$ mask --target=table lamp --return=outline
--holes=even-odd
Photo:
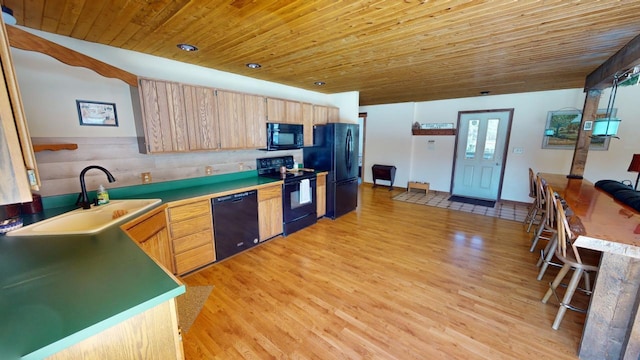
[[[640,180],[640,154],[634,154],[630,165],[628,169],[628,171],[633,172],[638,172],[638,175],[636,180],[634,189],[637,191],[638,184],[638,180]]]

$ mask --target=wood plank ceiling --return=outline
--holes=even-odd
[[[598,0],[573,1],[565,0],[523,1],[503,0],[484,1],[456,0],[281,0],[277,1],[237,0],[4,0],[4,4],[13,10],[19,25],[88,41],[95,42],[324,93],[360,91],[360,105],[432,100],[476,96],[485,91],[500,94],[583,87],[586,76],[632,39],[640,33],[640,0]],[[190,43],[200,48],[198,52],[183,52],[175,46],[179,43]],[[244,65],[251,62],[261,63],[262,68],[253,71]],[[320,87],[313,84],[318,81],[326,82]]]

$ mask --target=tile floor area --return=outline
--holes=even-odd
[[[496,203],[495,207],[491,208],[477,205],[449,201],[450,194],[436,191],[431,191],[427,194],[422,190],[412,190],[411,192],[407,191],[395,196],[393,200],[396,200],[424,205],[438,207],[478,214],[486,216],[496,217],[508,220],[523,222],[528,212],[527,204],[507,201],[500,201]]]

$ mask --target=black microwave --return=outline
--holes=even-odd
[[[298,149],[304,147],[304,142],[303,125],[297,124],[267,123],[267,150],[281,150]]]

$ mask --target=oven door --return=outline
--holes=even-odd
[[[316,178],[309,179],[309,185],[308,189],[303,185],[301,180],[285,183],[283,189],[283,221],[287,223],[306,216],[316,213]]]

